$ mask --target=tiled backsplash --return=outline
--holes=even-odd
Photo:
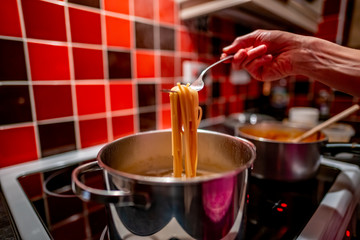
[[[218,59],[222,48],[228,44],[240,33],[246,33],[254,29],[239,26],[229,21],[213,18],[207,19],[208,25],[206,30],[189,27],[178,19],[178,5],[172,0],[10,0],[3,0],[0,5],[0,168],[68,151],[105,143],[132,133],[170,127],[170,108],[168,95],[160,92],[161,88],[170,88],[177,82],[183,81],[182,63],[188,60],[197,62],[210,63]],[[204,119],[243,111],[247,107],[245,102],[258,99],[263,84],[253,80],[246,84],[238,84],[231,82],[229,77],[230,67],[227,63],[214,69],[211,80],[200,94],[200,103],[204,110]],[[307,92],[314,89],[314,83],[297,84],[300,90],[299,95],[289,86],[292,104],[309,104]]]
[[[199,61],[198,46],[194,41],[196,35],[178,20],[178,5],[172,0],[70,0],[66,1],[34,0],[5,0],[0,3],[0,145],[0,167],[33,160],[59,153],[104,143],[135,132],[166,128],[170,127],[170,108],[168,95],[160,92],[161,88],[171,88],[176,82],[181,81],[182,72],[181,65],[184,60]],[[233,94],[231,101],[234,106],[233,111],[241,111],[244,97]],[[211,109],[211,90],[202,92],[202,106]],[[218,58],[208,48],[201,54],[202,61],[212,62]],[[222,111],[213,112],[209,109],[207,117],[222,115]],[[213,33],[209,33],[206,40],[207,47],[211,45],[211,41]],[[223,99],[215,105],[225,105],[229,99]]]

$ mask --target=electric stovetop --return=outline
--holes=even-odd
[[[244,221],[243,230],[245,239],[327,239],[342,239],[348,235],[348,240],[355,236],[357,226],[350,228],[360,196],[360,171],[358,166],[329,159],[322,158],[320,168],[316,177],[308,180],[294,183],[281,182],[259,179],[251,177],[249,181],[249,189],[247,197],[246,221]],[[0,175],[1,187],[6,205],[13,221],[12,225],[15,230],[15,238],[26,239],[106,239],[107,223],[105,207],[97,203],[87,203],[74,196],[71,190],[71,172],[77,166],[86,162],[94,161],[98,152],[102,146],[97,146],[89,148],[48,157],[40,160],[0,169]],[[85,180],[87,185],[99,188],[103,187],[102,171],[91,173]]]

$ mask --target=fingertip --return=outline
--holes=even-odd
[[[243,61],[247,56],[248,55],[245,49],[241,49],[235,54],[234,55],[234,60],[239,61]]]
[[[260,45],[266,52],[267,50],[267,45],[263,44],[261,45]]]
[[[263,45],[260,45],[256,47],[252,48],[248,50],[248,55],[256,57],[264,54],[267,52],[267,46],[265,44],[261,44]]]
[[[268,55],[264,55],[263,58],[264,62],[268,62],[272,61],[273,57],[271,54],[266,54]]]
[[[236,70],[238,70],[242,68],[243,66],[243,64],[247,57],[247,52],[243,49],[240,50],[234,54],[234,57],[232,61],[232,67]]]
[[[222,49],[224,53],[225,52],[228,52],[232,47],[232,45],[228,45],[230,46],[227,46]]]

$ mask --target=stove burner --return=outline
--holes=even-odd
[[[63,169],[53,173],[45,180],[43,184],[43,188],[44,192],[50,196],[65,198],[68,198],[77,197],[76,195],[72,193],[71,186],[71,175],[69,177],[69,173],[71,174],[71,172],[67,169]],[[59,185],[60,182],[60,187]]]
[[[99,239],[103,231],[103,229],[107,224],[106,214],[104,205],[95,203],[86,203],[73,194],[71,187],[71,174],[76,165],[61,169],[24,176],[18,179],[20,183],[23,187],[29,198],[33,207],[36,211],[43,224],[46,228],[49,235],[53,239]],[[95,173],[89,173],[84,180],[91,186],[104,187],[98,183],[103,183],[103,177],[100,171]],[[32,193],[36,189],[37,194]]]

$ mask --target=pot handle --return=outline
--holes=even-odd
[[[322,152],[325,154],[334,155],[335,155],[338,153],[345,152],[359,154],[360,152],[360,144],[356,143],[326,143]]]
[[[81,165],[74,169],[72,173],[72,189],[75,194],[81,199],[85,201],[94,201],[106,204],[113,203],[120,207],[125,206],[134,206],[148,208],[150,207],[149,195],[142,193],[132,194],[129,190],[125,189],[119,190],[106,190],[93,188],[86,185],[80,180],[81,175],[98,170],[103,170],[98,166],[97,160],[89,163]]]

